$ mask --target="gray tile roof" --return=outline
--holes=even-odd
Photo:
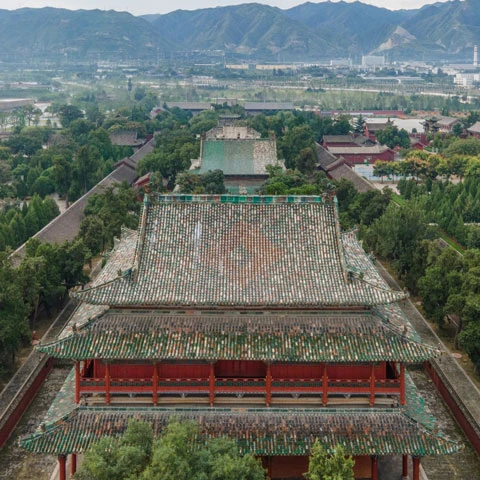
[[[378,145],[366,146],[329,146],[328,149],[332,154],[338,156],[342,155],[361,154],[379,154],[384,152],[390,150],[388,146],[376,144]]]
[[[404,294],[366,283],[353,272],[349,273],[345,267],[335,203],[320,197],[262,197],[167,195],[146,203],[136,249],[123,256],[123,263],[128,255],[130,260],[121,267],[114,265],[102,277],[103,284],[77,292],[73,295],[94,304],[125,306],[211,306],[236,307],[241,306],[302,308],[311,307],[385,304],[404,298]]]
[[[244,107],[246,111],[251,110],[263,110],[267,111],[272,110],[294,110],[295,108],[292,102],[245,102]]]
[[[480,134],[480,120],[466,130],[469,132],[472,133]]]
[[[328,174],[329,177],[338,181],[342,179],[345,179],[352,182],[358,192],[365,192],[373,189],[374,187],[367,180],[360,176],[347,165],[342,157],[338,158],[322,146],[316,143],[317,158],[319,167]]]
[[[103,436],[117,436],[123,433],[132,418],[149,423],[156,437],[163,431],[172,417],[197,422],[204,438],[230,437],[236,441],[241,452],[257,455],[308,455],[316,438],[331,452],[340,443],[348,455],[399,455],[404,454],[416,456],[439,455],[458,452],[462,445],[455,442],[415,421],[402,409],[373,408],[367,409],[335,409],[331,408],[315,409],[282,409],[278,408],[262,409],[194,408],[102,407],[78,407],[72,412],[56,422],[45,426],[45,430],[20,439],[20,446],[32,452],[48,454],[84,453],[91,444]]]
[[[101,193],[111,185],[125,181],[130,184],[136,179],[137,173],[126,165],[121,165],[112,172],[94,187],[69,207],[65,212],[58,216],[31,238],[38,238],[42,243],[60,243],[74,240],[79,231],[80,224],[84,217],[83,212],[89,197],[95,194]],[[18,258],[13,262],[18,262],[18,259],[24,256],[25,244],[15,251],[13,255]]]
[[[233,314],[175,315],[154,311],[144,313],[126,310],[108,310],[105,314],[93,319],[67,336],[52,343],[39,345],[40,351],[56,358],[83,360],[94,358],[110,360],[199,360],[206,361],[229,360],[255,360],[273,362],[329,362],[344,363],[394,361],[413,363],[421,363],[439,354],[433,348],[411,340],[393,323],[369,312],[327,312],[311,314],[280,315],[273,312],[263,315]]]

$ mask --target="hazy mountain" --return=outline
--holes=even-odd
[[[459,0],[425,7],[406,24],[409,32],[419,39],[418,49],[424,49],[427,54],[448,55],[460,55],[468,57],[472,57],[473,46],[479,43],[480,37],[480,0],[471,0],[457,1]]]
[[[93,10],[89,11],[83,10],[73,11],[62,9],[49,8],[35,9],[26,8],[13,11],[0,10],[0,57],[11,56],[62,56],[80,59],[90,58],[100,59],[138,57],[146,57],[155,53],[159,50],[165,50],[173,47],[151,24],[143,19],[124,12]]]
[[[357,54],[368,53],[385,40],[396,28],[400,24],[412,15],[412,11],[393,11],[364,4],[359,2],[349,3],[344,2],[334,3],[329,2],[317,3],[308,2],[285,11],[287,16],[303,23],[316,30],[321,31],[323,36],[331,39],[345,51],[352,55]]]
[[[339,53],[341,49],[319,32],[301,22],[289,17],[281,9],[259,4],[243,4],[243,5],[187,11],[179,10],[166,15],[150,16],[145,17],[160,31],[173,42],[184,49],[197,50],[213,50],[217,49],[263,57],[268,56],[276,59],[281,53],[282,57],[302,57],[314,55],[326,51]]]
[[[0,10],[0,60],[55,55],[62,58],[87,59],[120,59],[147,58],[176,50],[185,51],[218,51],[239,55],[251,60],[299,60],[356,57],[366,54],[386,54],[390,59],[421,58],[427,59],[442,58],[469,59],[472,55],[473,45],[480,44],[480,0],[454,0],[446,3],[437,3],[414,10],[393,11],[356,2],[352,3],[338,2],[307,3],[285,10],[258,4],[251,4],[186,11],[180,10],[163,15],[148,15],[141,17],[113,11],[74,11],[50,8],[9,11]]]

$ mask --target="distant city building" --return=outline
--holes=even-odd
[[[10,111],[15,109],[31,105],[34,105],[34,100],[30,98],[19,98],[17,99],[0,99],[0,111]]]
[[[457,85],[464,87],[469,87],[473,86],[475,82],[479,82],[480,80],[480,73],[456,73],[454,79],[454,83]]]
[[[353,63],[352,64],[352,59],[348,58],[349,59],[342,58],[340,59],[334,59],[330,60],[330,66],[337,67],[352,67]]]
[[[244,104],[245,112],[249,114],[253,115],[270,111],[293,111],[295,108],[292,102],[247,102]]]
[[[366,68],[371,68],[384,66],[385,64],[385,56],[366,55],[362,57],[362,66]]]

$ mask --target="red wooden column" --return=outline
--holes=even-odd
[[[153,405],[157,406],[158,400],[158,363],[154,361],[153,368],[153,376],[152,380],[153,394]]]
[[[402,477],[406,479],[408,479],[408,455],[402,455]]]
[[[327,365],[325,362],[323,370],[322,383],[322,393],[323,391],[322,400],[322,405],[326,407],[328,400],[328,380],[327,369]]]
[[[413,467],[412,465],[413,480],[420,480],[420,457],[412,457],[412,459]]]
[[[64,455],[60,455],[58,456],[59,468],[59,480],[66,480],[66,456]]]
[[[209,402],[211,407],[215,406],[214,405],[215,393],[215,379],[214,362],[210,362],[209,383]]]
[[[400,369],[400,402],[401,406],[406,404],[405,385],[405,364],[401,362]]]
[[[267,363],[266,368],[267,366],[266,375],[266,406],[269,407],[271,402],[271,389],[272,385],[271,368],[270,363]]]
[[[370,385],[370,396],[369,403],[371,407],[374,406],[375,402],[375,364],[372,364],[371,368]]]
[[[77,455],[74,453],[72,453],[71,456],[71,474],[72,476],[75,475],[77,467]]]
[[[107,405],[111,404],[110,403],[110,369],[108,361],[105,365],[105,400]]]
[[[271,478],[272,476],[272,463],[273,458],[272,456],[268,456],[267,459],[267,474],[268,478]]]
[[[80,375],[81,377],[80,368],[80,362],[76,360],[75,365],[75,402],[77,405],[80,401]]]
[[[374,456],[371,456],[371,479],[374,480],[378,480],[378,458],[375,454]]]

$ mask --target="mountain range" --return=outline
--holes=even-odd
[[[473,61],[473,45],[480,44],[480,0],[454,0],[425,6],[419,9],[393,11],[357,2],[352,3],[338,2],[307,3],[285,10],[265,5],[253,3],[188,11],[179,10],[166,14],[135,16],[125,12],[90,10],[73,11],[53,8],[32,9],[25,8],[12,11],[0,10],[0,61],[54,57],[75,60],[151,59],[177,52],[216,52],[228,59],[258,61],[324,60],[333,58],[348,57],[357,60],[363,55],[386,55],[389,60],[401,60],[408,59]]]

